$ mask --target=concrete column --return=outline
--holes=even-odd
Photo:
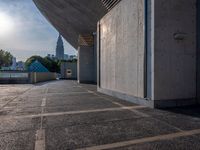
[[[197,1],[197,100],[200,105],[200,1]]]
[[[100,59],[100,55],[101,57],[100,52],[100,41],[101,43],[100,36],[100,22],[98,22],[97,27],[97,32],[96,36],[97,44],[96,42],[97,52],[97,87],[100,88],[101,87],[100,72],[101,71],[100,68],[100,63],[101,65]]]
[[[97,78],[96,71],[96,48],[94,48],[94,44],[93,35],[80,35],[79,38],[78,56],[78,82],[81,83],[96,83]]]
[[[197,0],[154,0],[154,11],[155,15],[154,24],[154,58],[153,62],[154,68],[154,79],[153,83],[154,87],[154,93],[153,93],[156,106],[177,106],[188,105],[192,104],[196,102],[196,86],[196,63],[196,26],[196,4]]]

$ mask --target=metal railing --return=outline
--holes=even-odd
[[[29,73],[27,72],[19,71],[21,72],[17,71],[0,71],[0,79],[16,78],[28,78],[29,77]]]

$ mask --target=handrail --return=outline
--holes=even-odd
[[[27,72],[0,72],[0,79],[11,78],[28,78],[29,77],[29,73]]]

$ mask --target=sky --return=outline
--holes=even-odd
[[[56,43],[58,36],[58,32],[44,17],[39,11],[35,5],[32,0],[0,0],[0,49],[2,49],[11,52],[12,55],[17,58],[18,61],[24,61],[31,56],[34,55],[46,56],[48,54],[55,54]],[[75,49],[67,42],[63,39],[64,40],[65,54],[73,55],[77,53]]]

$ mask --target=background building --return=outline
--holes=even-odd
[[[18,61],[16,64],[16,70],[21,70],[21,71],[25,70],[25,63],[21,61]]]
[[[77,62],[62,62],[61,65],[61,69],[60,67],[61,73],[61,78],[64,79],[71,79],[76,80],[77,78]]]
[[[49,72],[49,70],[38,61],[37,60],[35,61],[28,67],[28,71],[31,72]]]
[[[62,38],[60,34],[59,33],[58,41],[57,39],[56,52],[56,58],[59,60],[63,60],[64,58],[64,47]]]

